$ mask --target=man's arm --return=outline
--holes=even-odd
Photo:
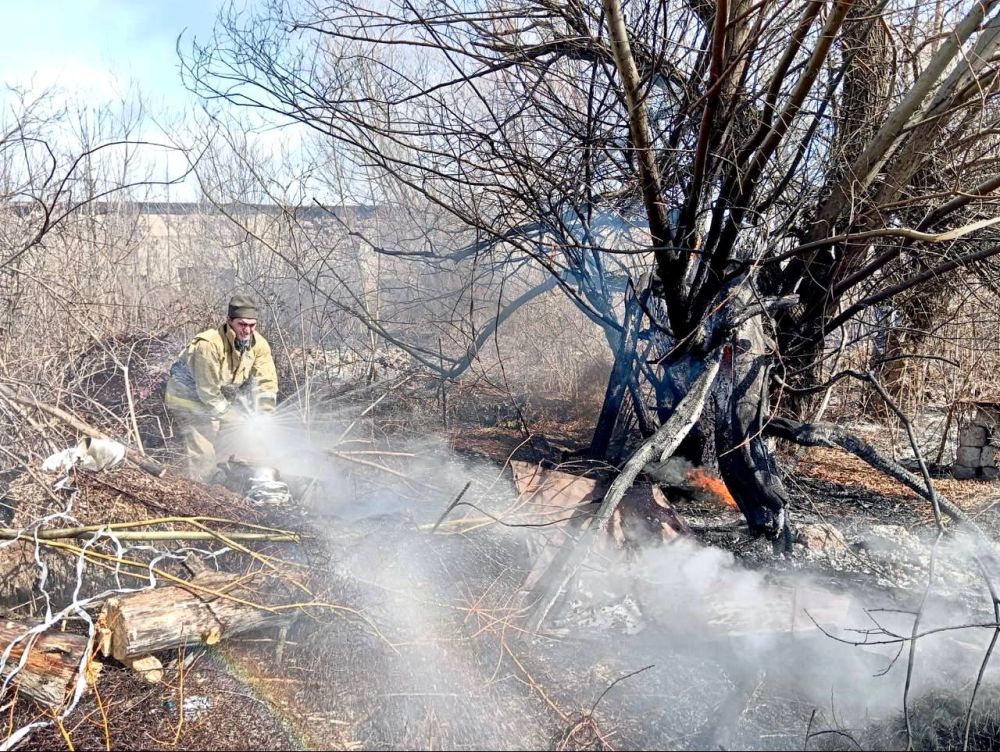
[[[204,340],[197,340],[194,345],[190,365],[195,381],[195,388],[199,401],[203,403],[212,417],[217,417],[229,410],[230,402],[223,394],[221,390],[222,383],[221,368],[219,354],[211,342]]]
[[[274,410],[276,403],[278,387],[277,375],[270,346],[263,338],[258,338],[258,350],[255,354],[255,358],[251,376],[255,378],[258,391],[259,408],[266,411]]]

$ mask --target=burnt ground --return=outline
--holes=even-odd
[[[788,463],[793,522],[802,530],[825,523],[843,536],[795,546],[791,556],[776,556],[769,542],[749,540],[734,511],[711,499],[674,500],[680,515],[698,524],[697,546],[675,543],[612,565],[613,574],[585,571],[539,636],[525,633],[518,589],[531,567],[534,532],[491,524],[431,536],[429,528],[466,479],[474,482],[456,518],[502,512],[513,494],[503,463],[541,450],[558,462],[579,445],[583,432],[550,425],[546,443],[527,443],[512,425],[450,431],[447,441],[420,446],[421,463],[408,470],[406,482],[382,478],[365,493],[354,486],[350,505],[312,505],[306,558],[326,600],[349,610],[317,611],[300,620],[280,649],[276,634],[262,634],[164,658],[165,682],[150,686],[110,661],[93,696],[85,698],[63,730],[51,725],[30,737],[30,748],[74,748],[251,749],[756,748],[906,748],[901,697],[907,657],[896,645],[859,647],[842,643],[888,639],[859,631],[878,623],[906,635],[927,586],[935,527],[926,503],[839,451],[810,450]],[[960,640],[923,639],[915,663],[910,715],[916,749],[961,747],[965,715],[989,630],[959,631]],[[949,540],[936,554],[925,626],[980,623],[992,616],[982,579],[962,545]],[[992,533],[1000,533],[995,484],[943,479],[938,488]],[[974,711],[970,747],[997,746],[996,692],[990,672]],[[43,716],[21,703],[9,709],[9,729]]]

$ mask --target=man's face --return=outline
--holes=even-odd
[[[258,322],[254,319],[238,318],[229,317],[228,321],[235,334],[237,340],[241,341],[246,341],[250,339]]]

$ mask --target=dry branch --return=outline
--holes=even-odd
[[[662,461],[671,456],[698,420],[719,370],[721,357],[721,350],[705,358],[705,369],[692,384],[689,391],[679,403],[670,417],[657,432],[637,449],[613,483],[596,515],[597,524],[605,531],[618,504],[644,467],[656,457]]]
[[[92,438],[105,439],[109,438],[100,431],[79,418],[56,406],[41,402],[34,398],[27,398],[19,395],[11,390],[8,385],[0,384],[0,397],[10,402],[36,409],[60,420],[80,432]],[[126,447],[126,459],[155,477],[162,477],[167,470],[156,461],[142,455],[134,449]]]
[[[292,542],[299,542],[298,536],[291,533],[223,533],[211,531],[183,531],[162,530],[158,531],[134,531],[114,532],[113,537],[118,540],[127,541],[198,541],[227,539],[233,541]],[[9,540],[20,539],[28,541],[41,540],[82,539],[90,538],[97,532],[107,529],[107,526],[92,525],[72,528],[58,528],[38,530],[33,532],[12,528],[0,528],[0,540]]]
[[[774,418],[766,427],[767,433],[803,446],[828,447],[838,446],[863,460],[876,469],[895,479],[917,494],[933,503],[935,498],[940,509],[953,520],[973,532],[983,541],[992,546],[991,539],[968,515],[952,502],[931,489],[916,476],[860,438],[836,426],[827,424],[807,424],[781,418]]]

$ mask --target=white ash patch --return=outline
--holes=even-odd
[[[629,596],[625,596],[616,603],[609,603],[599,606],[587,606],[583,600],[577,600],[569,604],[567,614],[557,622],[557,627],[573,626],[584,631],[593,629],[619,632],[629,635],[639,634],[645,627],[643,617],[636,602]]]

